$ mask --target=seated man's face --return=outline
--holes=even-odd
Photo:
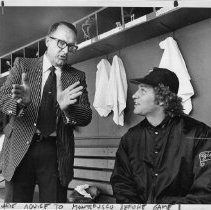
[[[146,116],[153,115],[160,111],[161,108],[162,107],[156,104],[155,103],[155,93],[153,87],[149,85],[144,84],[140,84],[139,86],[138,84],[138,89],[134,94],[132,97],[134,101],[134,113],[139,115]]]

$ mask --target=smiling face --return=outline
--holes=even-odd
[[[64,25],[59,25],[57,29],[51,34],[46,39],[46,45],[47,49],[46,54],[50,61],[52,65],[60,67],[67,63],[68,50],[68,46],[62,49],[57,45],[58,39],[61,40],[65,41],[68,44],[73,43],[71,44],[75,44],[76,42],[76,36],[75,32],[71,29]],[[54,38],[49,38],[52,37]]]
[[[141,84],[139,85],[138,86],[138,90],[136,91],[132,97],[134,101],[134,113],[140,115],[148,117],[149,116],[155,116],[163,110],[162,106],[159,105],[155,103],[155,95],[154,88],[151,86],[145,84]]]

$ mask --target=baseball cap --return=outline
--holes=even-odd
[[[146,84],[150,85],[154,87],[158,86],[159,84],[163,84],[164,86],[168,86],[170,91],[177,94],[178,92],[179,86],[179,82],[178,78],[175,73],[165,68],[162,68],[154,67],[146,76],[142,78],[138,78],[130,79],[130,82],[134,84]]]

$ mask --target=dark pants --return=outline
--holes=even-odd
[[[54,202],[65,203],[67,199],[67,188],[61,186],[58,175],[57,159],[56,150],[56,142],[55,137],[50,137],[39,142],[33,141],[29,149],[21,162],[17,168],[11,181],[5,183],[5,202],[11,202],[16,203],[20,202],[24,203],[28,202],[32,202],[35,185],[37,184],[39,188],[39,202],[46,203],[52,203]]]

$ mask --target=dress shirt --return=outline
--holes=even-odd
[[[50,73],[50,70],[49,69],[52,65],[46,55],[44,55],[43,60],[43,64],[42,79],[41,93],[41,97],[42,97],[44,86],[47,80]],[[61,69],[58,67],[54,67],[56,68],[55,72],[58,79],[60,79],[61,75]]]
[[[44,86],[46,82],[51,71],[49,69],[52,65],[46,55],[44,55],[43,60],[42,76],[41,94],[41,98],[42,98]],[[59,79],[61,78],[61,69],[58,67],[54,67],[56,68],[55,72],[58,80]],[[54,132],[49,136],[56,136],[56,132]],[[37,133],[40,133],[39,129],[38,131],[37,129]]]

